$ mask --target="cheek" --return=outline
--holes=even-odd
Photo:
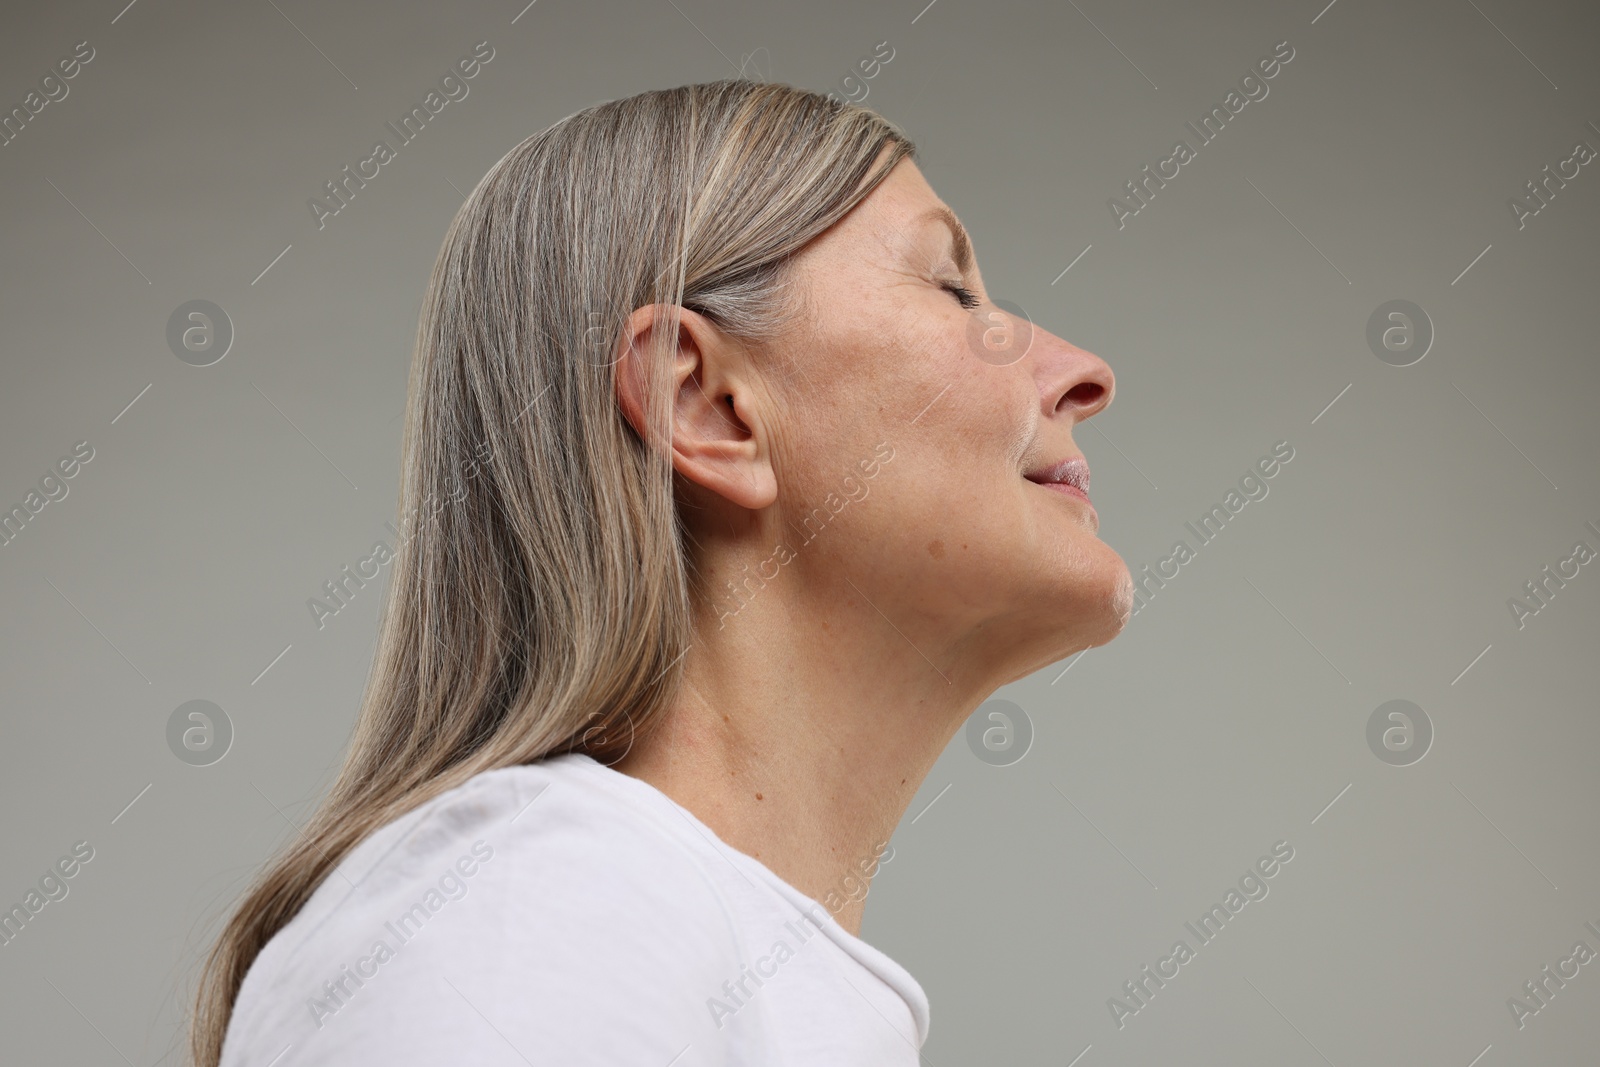
[[[810,510],[831,494],[847,497],[846,476],[856,478],[868,496],[839,516],[875,543],[860,546],[866,554],[915,552],[923,560],[973,558],[1015,544],[1017,516],[1023,505],[1022,459],[1035,434],[1040,416],[1037,387],[1021,368],[989,365],[970,351],[966,314],[924,307],[896,307],[880,300],[861,303],[853,314],[820,322],[796,357],[796,371],[775,398],[783,414],[778,449],[793,497]]]
[[[965,358],[946,385],[950,386],[917,425],[926,425],[929,448],[945,455],[947,468],[945,491],[995,500],[998,493],[1010,494],[1021,487],[1023,460],[1039,429],[1039,395],[1032,381],[1015,368],[996,368],[965,354]]]
[[[969,349],[968,315],[951,305],[916,297],[899,297],[896,303],[886,296],[866,303],[840,326],[828,348],[838,355],[833,380],[846,395],[835,398],[850,407],[869,400],[889,430],[900,429],[905,433],[939,427],[993,388],[981,372],[994,370],[978,361]]]
[[[965,349],[960,331],[943,317],[916,316],[881,300],[864,303],[850,315],[824,323],[801,350],[793,376],[781,386],[776,405],[782,414],[781,436],[796,486],[809,497],[834,489],[845,474],[862,474],[858,462],[882,452],[883,445],[914,460],[894,459],[885,464],[924,468],[942,452],[958,451],[970,457],[994,450],[995,431],[1015,418],[1006,414]],[[935,467],[918,480],[935,479],[930,489],[948,475]]]
[[[996,440],[942,433],[922,436],[897,444],[893,460],[881,466],[877,477],[865,483],[872,493],[858,513],[854,548],[884,575],[898,575],[917,598],[977,602],[994,594],[996,575],[1017,571],[1025,502],[1018,495],[1026,486],[1013,484],[1004,465],[993,461],[1002,452]]]
[[[969,613],[975,617],[1006,613],[1029,603],[1053,618],[1064,609],[1074,617],[1125,621],[1132,609],[1131,579],[1123,559],[1100,538],[1078,506],[1022,478],[1014,434],[1006,434],[998,416],[985,428],[948,431],[955,445],[930,440],[903,454],[905,465],[893,473],[903,480],[882,510],[888,528],[872,530],[874,551],[882,566],[906,573],[907,588],[919,588],[929,611]]]
[[[920,314],[828,321],[826,335],[800,356],[795,381],[783,398],[783,457],[794,490],[788,515],[805,568],[846,569],[859,581],[932,617],[968,621],[1004,616],[1054,625],[1071,617],[1095,643],[1110,639],[1132,611],[1131,581],[1123,561],[1066,502],[1024,480],[1020,470],[1044,419],[1037,384],[1023,367],[987,364],[970,349],[964,317],[920,309]],[[830,527],[808,541],[807,516],[815,527]]]
[[[1038,390],[1015,369],[991,367],[966,352],[963,339],[940,332],[919,355],[923,370],[901,388],[905,395],[893,401],[896,408],[908,412],[895,421],[882,419],[884,435],[896,444],[895,512],[914,531],[927,532],[917,540],[918,558],[939,560],[938,547],[930,554],[925,546],[940,540],[952,560],[963,560],[981,566],[989,552],[1003,553],[1014,544],[1030,487],[1021,476],[1023,457],[1037,429]]]

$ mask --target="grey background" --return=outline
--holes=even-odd
[[[382,538],[395,511],[401,407],[419,299],[446,224],[466,191],[511,145],[600,99],[737,73],[828,90],[881,40],[896,49],[864,101],[909,130],[932,185],[972,230],[990,289],[1114,366],[1119,401],[1082,432],[1104,536],[1137,571],[1154,562],[1279,439],[1296,450],[1269,488],[1160,590],[1115,642],[1001,690],[1031,717],[1032,747],[1009,767],[983,763],[958,734],[901,825],[867,911],[864,936],[910,968],[933,1000],[927,1063],[1558,1064],[1593,1061],[1600,1034],[1600,963],[1592,963],[1519,1031],[1505,1001],[1600,923],[1595,694],[1600,578],[1590,564],[1519,630],[1506,602],[1600,523],[1593,316],[1600,165],[1590,164],[1520,231],[1506,201],[1581,139],[1600,149],[1596,7],[1577,3],[1152,3],[676,3],[238,4],[118,0],[9,9],[0,45],[0,106],[9,111],[81,39],[98,54],[0,156],[4,363],[0,405],[0,501],[8,508],[81,439],[96,456],[0,555],[5,690],[0,900],[9,905],[79,839],[96,855],[0,956],[6,1062],[177,1063],[180,1013],[218,913],[325,790],[348,735],[372,651],[380,589],[371,585],[318,632],[305,601]],[[305,203],[481,39],[496,51],[471,86],[320,232]],[[1269,888],[1119,1031],[1106,1004],[1280,839],[1296,850]],[[1163,155],[1255,62],[1287,38],[1296,57],[1120,232],[1106,200]],[[1438,333],[1426,359],[1397,369],[1367,349],[1367,317],[1391,298],[1422,305]],[[1417,702],[1434,723],[1432,751],[1410,767],[1384,764],[1366,746],[1367,717],[1395,697]],[[199,369],[167,349],[167,316],[191,298],[217,302],[238,331],[226,358]],[[196,698],[224,708],[236,735],[220,763],[191,767],[167,749],[168,716]]]

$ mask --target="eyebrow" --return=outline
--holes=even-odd
[[[973,266],[973,256],[972,245],[966,230],[952,210],[946,206],[941,205],[930,210],[922,215],[918,221],[942,221],[948,226],[952,234],[953,254],[958,269],[964,274],[970,273]]]

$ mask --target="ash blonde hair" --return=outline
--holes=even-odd
[[[349,752],[335,782],[308,824],[250,885],[205,961],[194,1006],[189,1049],[196,1067],[217,1067],[236,996],[252,962],[347,853],[374,830],[481,772],[576,749],[606,760],[652,724],[675,697],[692,632],[693,562],[667,456],[646,444],[619,411],[612,358],[624,318],[639,306],[662,304],[694,309],[734,336],[760,345],[793,326],[804,307],[784,289],[794,254],[856,206],[914,146],[896,127],[871,111],[785,85],[730,79],[640,94],[586,108],[520,143],[491,168],[454,217],[434,267],[420,320],[409,386],[400,506],[402,523],[375,657]],[[646,358],[647,426],[669,424],[668,346]]]

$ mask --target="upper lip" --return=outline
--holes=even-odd
[[[1087,494],[1090,482],[1090,470],[1086,459],[1081,456],[1074,456],[1049,466],[1025,473],[1025,477],[1031,481],[1043,483],[1047,482],[1062,483],[1072,485]]]

